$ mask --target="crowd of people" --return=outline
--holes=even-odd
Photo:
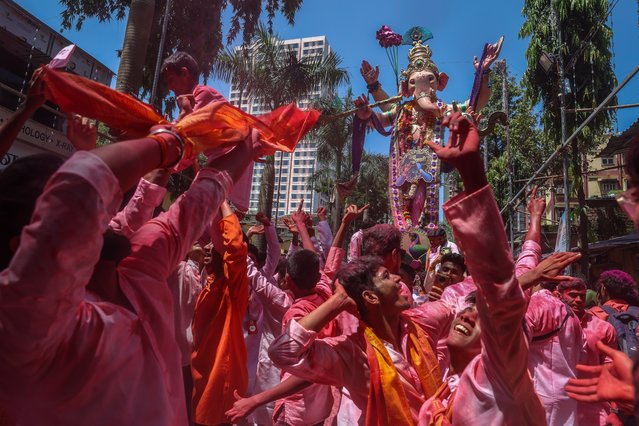
[[[317,210],[317,224],[302,203],[285,225],[294,237],[284,254],[274,225],[263,212],[246,232],[242,226],[243,212],[232,202],[234,190],[265,151],[257,129],[233,148],[211,153],[188,189],[164,211],[160,208],[172,168],[184,156],[184,141],[171,125],[154,126],[145,137],[95,147],[95,128],[81,117],[69,116],[69,136],[78,151],[65,161],[49,153],[20,158],[0,173],[0,422],[4,425],[321,425],[574,425],[635,424],[635,385],[633,359],[638,352],[639,292],[630,274],[619,270],[605,271],[594,284],[562,272],[581,257],[579,253],[541,254],[541,222],[546,202],[533,190],[528,205],[530,224],[518,256],[514,260],[494,196],[484,171],[473,113],[454,112],[442,120],[451,137],[444,147],[429,143],[437,156],[458,171],[465,190],[442,206],[453,235],[440,228],[407,239],[394,225],[362,221],[368,206],[348,205],[333,235],[324,209]],[[226,102],[214,89],[198,84],[197,63],[180,51],[166,59],[161,74],[179,102],[181,118],[212,102]],[[47,100],[47,88],[35,73],[23,108],[0,128],[0,155],[8,150],[25,120]],[[639,185],[639,147],[634,147],[627,164],[634,185]],[[634,220],[637,195],[630,189],[622,205]],[[256,234],[265,240],[265,250],[257,249]],[[595,288],[596,300],[586,301],[589,288]],[[132,196],[123,204],[123,195],[135,186]]]

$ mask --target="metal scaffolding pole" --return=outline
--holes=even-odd
[[[568,139],[567,139],[553,152],[533,175],[527,180],[525,184],[506,204],[501,210],[502,213],[514,203],[514,201],[518,199],[525,190],[525,188],[529,185],[546,169],[559,153],[561,153],[563,150],[594,118],[616,95],[639,71],[639,65],[637,65],[624,79],[597,107],[579,126]]]

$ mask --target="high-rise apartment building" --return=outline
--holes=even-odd
[[[275,187],[273,201],[272,217],[279,217],[290,214],[298,208],[301,199],[305,199],[305,207],[307,211],[313,211],[327,203],[322,197],[308,186],[309,179],[317,169],[317,147],[315,142],[304,140],[299,143],[295,152],[290,154],[278,152],[275,156]],[[292,52],[298,55],[299,59],[310,56],[326,56],[331,52],[326,36],[316,36],[312,37],[283,40],[284,45]],[[240,90],[232,81],[228,100],[232,104],[253,115],[261,115],[270,111],[259,99],[243,97],[240,105]],[[256,162],[253,174],[249,210],[250,215],[257,213],[262,175],[264,165]],[[298,107],[303,109],[309,106],[312,100],[326,94],[325,90],[318,84],[308,98],[298,102]]]

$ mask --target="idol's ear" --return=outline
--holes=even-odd
[[[407,80],[403,80],[400,84],[401,92],[400,92],[403,97],[408,97],[412,95],[408,93],[408,82]]]
[[[437,90],[440,91],[444,90],[447,85],[449,78],[447,74],[443,72],[439,73],[439,74]]]

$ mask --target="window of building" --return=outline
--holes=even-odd
[[[280,202],[279,205],[280,208],[284,208],[285,207],[285,203],[284,202]]]
[[[300,160],[294,160],[293,163],[294,165],[298,165],[300,164]]]
[[[292,194],[291,197],[291,199],[297,199],[298,195],[296,194]]]
[[[611,166],[615,165],[614,158],[612,157],[602,157],[602,165],[605,166]]]
[[[293,177],[292,180],[294,182],[299,182],[299,177]]]
[[[616,181],[609,181],[601,182],[600,186],[601,188],[602,195],[606,195],[610,192],[612,191],[619,190],[619,182],[615,180]]]
[[[294,168],[293,171],[293,173],[300,173],[300,168]]]

